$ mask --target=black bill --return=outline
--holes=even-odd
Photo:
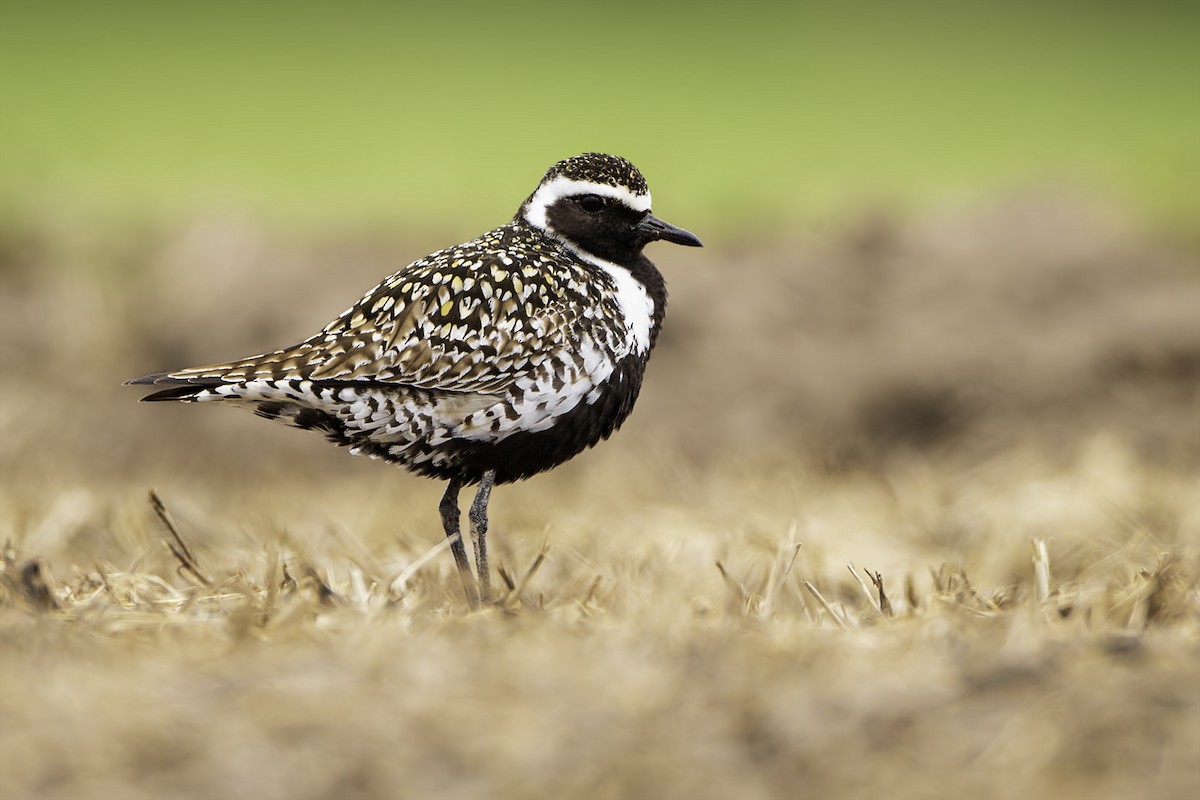
[[[645,237],[647,241],[662,240],[686,246],[701,247],[702,243],[695,235],[684,229],[677,227],[658,218],[650,213],[636,225],[636,229]]]

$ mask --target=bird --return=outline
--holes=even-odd
[[[591,151],[555,162],[520,206],[512,220],[472,240],[431,253],[390,275],[312,337],[288,347],[233,361],[146,375],[124,383],[154,389],[142,401],[218,402],[248,408],[261,417],[324,434],[333,444],[447,483],[438,510],[470,607],[492,602],[487,543],[489,501],[493,487],[531,477],[559,465],[608,437],[627,419],[640,392],[647,363],[663,324],[667,299],[664,276],[643,253],[644,246],[659,240],[685,246],[702,247],[698,237],[655,216],[646,179],[628,159]],[[467,486],[478,486],[468,513],[475,566],[473,575],[461,532],[460,492]]]

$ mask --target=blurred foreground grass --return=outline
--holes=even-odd
[[[501,565],[516,586],[498,607],[468,614],[450,558],[422,559],[438,539],[431,485],[400,502],[349,480],[256,486],[251,499],[176,484],[162,494],[204,578],[192,577],[161,545],[168,535],[138,491],[42,495],[0,505],[0,523],[23,541],[0,559],[0,773],[6,798],[195,797],[851,797],[1108,798],[1189,796],[1200,783],[1200,485],[1195,474],[1147,468],[1113,441],[1098,441],[1065,468],[1029,452],[966,474],[913,458],[882,476],[740,470],[671,478],[666,463],[604,457],[582,485],[556,474],[497,495],[495,536]],[[113,559],[70,561],[102,549]],[[887,601],[870,584],[878,570]]]

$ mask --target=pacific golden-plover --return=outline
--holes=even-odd
[[[324,433],[333,443],[449,483],[439,508],[469,603],[491,598],[486,538],[488,502],[493,485],[520,480],[554,467],[611,435],[631,412],[663,321],[667,296],[663,276],[642,252],[655,239],[700,247],[697,236],[654,217],[646,179],[627,159],[588,152],[553,165],[510,222],[477,238],[428,255],[390,276],[314,336],[291,347],[229,362],[143,376],[126,383],[157,388],[144,401],[221,401],[251,408],[260,416]],[[478,581],[473,576],[460,533],[458,492],[470,484],[480,484],[469,514]]]

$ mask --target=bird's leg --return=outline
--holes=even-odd
[[[488,470],[482,476],[479,487],[469,512],[472,539],[474,546],[481,601],[486,604],[491,601],[490,584],[490,575],[487,552],[486,537],[488,524],[487,511],[491,491],[494,485],[496,476],[495,470]]]
[[[447,538],[451,540],[451,548],[469,606],[475,609],[478,605],[475,582],[460,531],[460,510],[458,504],[458,494],[464,483],[458,479],[451,479],[439,505],[439,509]]]

